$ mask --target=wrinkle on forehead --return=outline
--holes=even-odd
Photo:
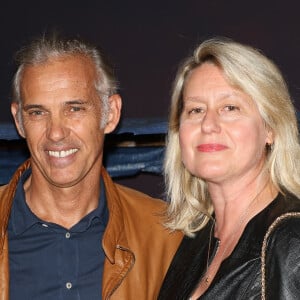
[[[208,92],[210,96],[214,95],[217,100],[231,99],[229,98],[242,100],[250,107],[257,107],[256,101],[247,93],[235,86],[234,86],[228,81],[221,68],[214,64],[209,63],[205,63],[191,71],[185,83],[183,91],[183,102],[188,101],[199,102],[207,100]],[[190,94],[191,89],[193,91],[197,91],[196,95]],[[200,95],[199,92],[204,92]],[[205,74],[205,77],[202,76]]]
[[[59,93],[67,89],[72,89],[76,95],[76,91],[82,90],[86,90],[90,91],[95,89],[96,71],[90,59],[78,54],[77,56],[69,56],[58,59],[52,59],[39,65],[25,67],[23,77],[21,88],[22,96],[27,95],[33,95],[38,91],[40,92]]]
[[[68,56],[57,58],[52,58],[38,65],[28,66],[24,68],[22,80],[22,85],[25,84],[29,77],[29,81],[31,77],[35,77],[35,83],[38,84],[43,81],[49,83],[49,87],[52,84],[61,84],[62,87],[64,87],[64,83],[62,79],[69,76],[69,80],[74,82],[74,84],[87,85],[88,81],[95,81],[96,77],[96,71],[90,59],[82,55],[75,55],[73,56]]]

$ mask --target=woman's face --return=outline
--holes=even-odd
[[[266,127],[255,103],[250,96],[228,84],[219,68],[212,63],[206,63],[192,71],[186,82],[183,95],[184,104],[180,120],[179,137],[183,163],[190,173],[208,182],[221,183],[236,183],[241,179],[252,179],[257,177],[260,172],[265,159],[265,143],[273,143],[272,134]]]

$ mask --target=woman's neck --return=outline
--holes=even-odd
[[[250,220],[258,213],[271,203],[278,193],[278,191],[271,182],[269,178],[266,178],[258,182],[237,188],[234,191],[232,187],[230,193],[224,188],[217,190],[210,191],[211,197],[215,212],[215,219],[216,223],[215,228],[215,237],[225,240],[232,235],[232,232],[237,228],[243,229]]]

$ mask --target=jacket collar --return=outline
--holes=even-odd
[[[107,257],[111,263],[115,263],[115,252],[118,247],[128,248],[128,242],[124,232],[124,221],[122,212],[120,199],[114,183],[108,174],[104,167],[102,167],[101,174],[103,179],[106,192],[106,197],[109,213],[109,218],[107,226],[110,229],[105,231],[102,242],[103,249]],[[8,184],[4,186],[0,187],[0,235],[0,254],[3,252],[4,241],[7,234],[7,228],[13,201],[15,194],[16,188],[21,176],[26,170],[30,168],[30,159],[29,159],[19,167]]]
[[[30,161],[28,160],[20,166],[17,170],[8,184],[2,187],[1,186],[0,192],[1,190],[0,197],[0,231],[1,235],[0,240],[0,253],[2,253],[3,249],[4,242],[7,232],[7,228],[11,210],[12,205],[16,189],[18,182],[21,176],[30,166]]]
[[[102,245],[105,253],[108,259],[112,264],[115,263],[115,252],[117,248],[129,248],[128,242],[126,236],[124,232],[124,225],[125,227],[120,197],[115,185],[103,166],[101,173],[104,183],[106,191],[106,196],[109,213],[109,218],[107,228],[104,233],[102,241]]]

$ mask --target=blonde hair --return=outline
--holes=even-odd
[[[231,85],[250,95],[257,105],[260,113],[267,127],[271,129],[274,135],[274,143],[266,158],[265,165],[270,174],[270,180],[281,192],[288,191],[300,198],[300,170],[299,166],[300,156],[300,147],[298,139],[298,131],[296,113],[289,94],[287,86],[280,71],[274,63],[254,48],[226,39],[213,38],[205,41],[198,46],[192,56],[188,57],[179,68],[173,86],[172,97],[164,168],[167,198],[170,203],[168,207],[166,226],[173,230],[181,230],[186,234],[190,236],[205,226],[211,216],[213,209],[205,181],[193,176],[184,166],[181,159],[181,152],[179,142],[179,132],[180,118],[183,106],[183,92],[185,84],[191,71],[207,62],[213,63],[223,71],[225,77]]]

